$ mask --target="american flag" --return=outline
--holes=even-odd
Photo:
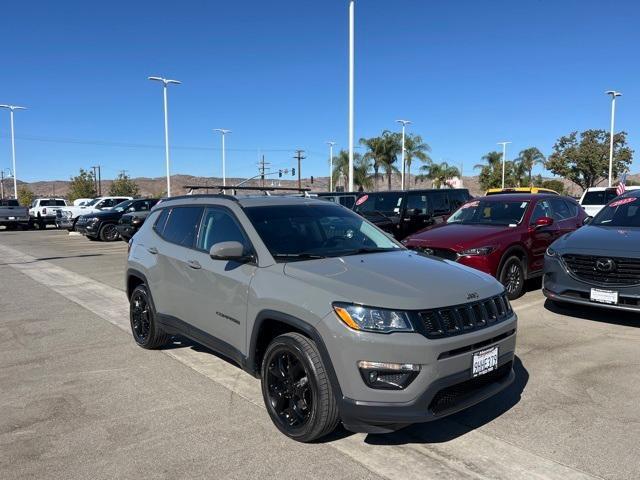
[[[616,189],[616,193],[618,196],[623,194],[626,190],[626,185],[625,187],[627,173],[623,173],[623,174],[620,180]]]

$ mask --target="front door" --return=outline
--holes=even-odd
[[[561,232],[560,227],[555,219],[553,224],[543,227],[535,227],[536,220],[543,217],[549,217],[553,218],[553,214],[549,200],[541,200],[536,203],[529,223],[529,227],[531,234],[531,246],[532,258],[529,259],[529,273],[535,273],[542,270],[544,263],[544,255],[546,250],[551,243],[561,236]]]

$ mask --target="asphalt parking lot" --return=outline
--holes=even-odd
[[[179,339],[171,347],[159,352],[148,352],[136,347],[128,331],[128,307],[122,286],[127,244],[94,242],[50,228],[46,231],[0,232],[0,466],[0,478],[451,478],[587,478],[638,479],[640,431],[640,315],[585,308],[559,308],[546,302],[536,283],[513,305],[519,317],[519,327],[515,384],[499,395],[464,412],[436,422],[413,426],[390,435],[352,434],[342,431],[322,443],[304,445],[289,440],[276,431],[263,407],[258,381],[209,351]]]

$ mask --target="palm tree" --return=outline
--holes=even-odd
[[[431,151],[431,147],[427,143],[423,142],[422,137],[419,135],[410,134],[405,137],[405,157],[407,181],[406,184],[408,189],[410,187],[412,159],[416,158],[426,165],[431,164],[432,160],[427,153]]]
[[[474,165],[473,169],[480,169],[479,180],[481,187],[486,190],[487,189],[501,186],[502,172],[502,153],[493,150],[481,158],[487,163],[483,164],[478,164]],[[505,184],[507,184],[507,168],[509,165],[505,164]],[[509,172],[511,172],[512,168],[509,168]]]
[[[362,157],[359,153],[355,152],[354,155],[354,184],[363,187],[365,190],[371,188],[373,182],[370,175],[371,165],[370,160]],[[344,183],[345,191],[349,183],[349,158],[348,151],[342,149],[333,160],[333,172],[332,176],[334,185],[337,185],[341,178]]]
[[[416,181],[427,179],[432,181],[432,186],[435,188],[440,188],[443,186],[449,186],[448,181],[456,177],[460,178],[461,176],[459,169],[455,166],[451,166],[446,162],[439,163],[441,164],[433,163],[429,165],[424,165],[420,167],[420,171],[425,173],[416,176]]]
[[[528,173],[528,186],[532,186],[532,171],[535,165],[545,165],[546,159],[545,157],[539,149],[535,147],[530,147],[520,152],[519,156],[516,160],[520,168],[518,170],[523,173]]]
[[[374,187],[377,192],[378,188],[378,180],[380,177],[379,171],[382,164],[382,159],[384,155],[384,142],[382,137],[373,137],[369,138],[361,138],[359,143],[367,148],[368,150],[364,155],[365,159],[370,162],[374,172],[373,176],[374,178]]]

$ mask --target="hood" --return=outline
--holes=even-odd
[[[93,213],[90,213],[91,216],[94,217],[102,219],[116,219],[120,218],[123,214],[123,212],[119,212],[112,210],[97,210]]]
[[[474,246],[488,246],[497,238],[503,236],[506,230],[512,230],[519,227],[510,227],[502,225],[470,225],[451,223],[453,224],[442,223],[422,231],[407,238],[404,244],[410,247],[429,247],[450,248],[458,251]]]
[[[609,227],[590,225],[586,225],[562,237],[553,244],[553,248],[557,250],[561,253],[568,253],[582,251],[586,251],[598,255],[610,255],[615,252],[626,255],[640,256],[640,228],[636,227]]]
[[[348,256],[316,260],[286,263],[284,269],[286,275],[308,284],[313,288],[319,288],[327,292],[333,301],[345,301],[380,307],[414,310],[449,306],[468,302],[468,296],[475,294],[482,299],[501,293],[504,289],[494,278],[477,270],[453,262],[425,256],[406,250],[395,252],[387,252]]]

